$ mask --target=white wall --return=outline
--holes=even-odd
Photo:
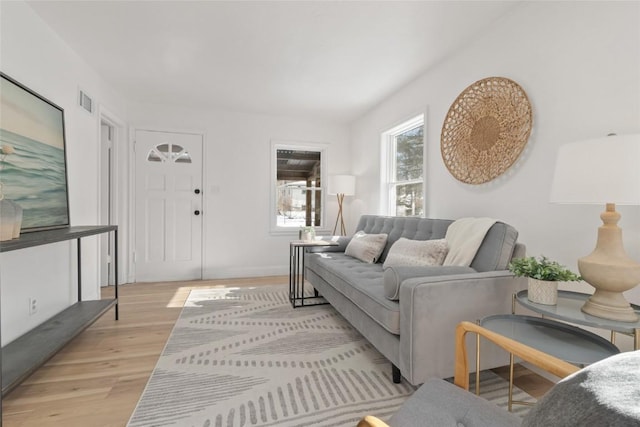
[[[216,110],[205,111],[172,106],[144,104],[131,104],[129,111],[131,128],[171,131],[194,131],[204,134],[205,145],[204,174],[204,253],[203,278],[245,277],[288,274],[288,242],[297,237],[297,228],[288,235],[270,235],[270,149],[272,140],[286,141],[319,142],[328,144],[328,174],[350,173],[350,164],[347,126],[304,119]],[[326,223],[332,226],[337,212],[337,203],[334,196],[327,196],[326,201]]]
[[[23,2],[1,2],[0,34],[1,38],[0,68],[5,73],[63,108],[65,112],[66,140],[71,225],[98,224],[98,163],[99,119],[97,114],[90,115],[76,105],[78,86],[94,97],[95,101],[121,119],[126,119],[126,106],[123,98],[116,93],[78,56]],[[0,269],[2,329],[2,341],[3,345],[55,314],[76,300],[75,241],[0,254]],[[95,299],[99,297],[98,276],[98,254],[97,237],[83,239],[83,299]],[[31,317],[28,313],[28,300],[31,296],[38,299],[39,311]]]
[[[528,2],[516,8],[497,25],[460,51],[454,53],[354,123],[352,129],[353,173],[361,176],[353,215],[378,212],[379,160],[380,132],[423,110],[428,110],[427,129],[427,189],[428,217],[455,218],[466,216],[488,216],[498,218],[515,226],[530,255],[545,254],[572,268],[577,268],[577,258],[586,255],[594,248],[601,206],[552,205],[548,201],[557,147],[562,143],[615,133],[640,133],[640,2]],[[533,107],[534,123],[528,146],[518,165],[505,176],[485,185],[473,186],[456,181],[445,167],[440,154],[440,128],[448,109],[460,92],[475,81],[490,76],[503,76],[517,81],[527,93]],[[626,249],[631,257],[640,261],[640,207],[619,207]],[[632,302],[640,304],[640,286],[628,294]],[[584,290],[591,292],[592,288],[585,285]]]

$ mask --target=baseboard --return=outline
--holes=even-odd
[[[243,267],[213,268],[205,268],[203,272],[203,280],[212,279],[218,279],[241,278],[250,277],[273,276],[281,276],[289,274],[289,268],[286,266],[265,266],[253,267],[249,266]]]

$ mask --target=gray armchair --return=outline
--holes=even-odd
[[[367,416],[360,421],[357,427],[415,427],[422,426],[445,427],[509,427],[516,426],[529,427],[540,426],[577,427],[589,426],[608,427],[640,427],[640,350],[616,355],[580,370],[576,367],[566,362],[485,329],[470,322],[461,322],[456,331],[456,367],[454,384],[438,379],[432,379],[424,383],[391,418],[387,424],[373,416]],[[467,391],[469,386],[469,370],[464,338],[467,332],[477,333],[524,360],[562,378],[530,411],[524,418],[518,417]]]

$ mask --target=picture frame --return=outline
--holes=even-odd
[[[28,232],[66,227],[70,225],[64,112],[62,108],[0,71],[0,108],[2,112],[0,116],[0,180],[3,199],[12,201],[22,209],[22,226],[20,232]]]

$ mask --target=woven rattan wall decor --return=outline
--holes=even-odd
[[[466,88],[457,98],[451,106],[444,121],[441,134],[441,153],[445,164],[452,175],[460,181],[471,184],[481,184],[492,180],[501,175],[514,164],[526,145],[532,128],[532,109],[526,93],[515,81],[501,77],[490,77],[478,81]]]

